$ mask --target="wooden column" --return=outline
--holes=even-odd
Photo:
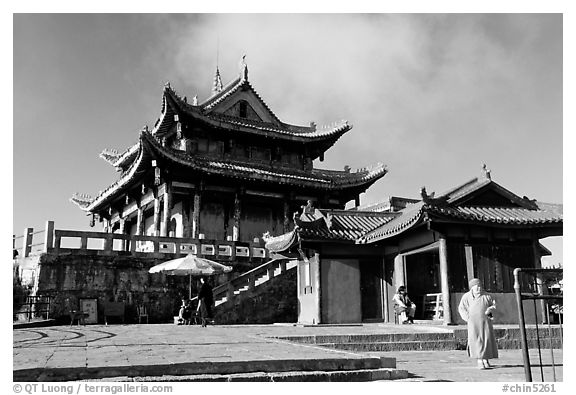
[[[104,218],[103,223],[103,231],[107,233],[109,232],[111,227],[110,224],[110,219],[106,218]]]
[[[200,216],[201,196],[200,191],[196,191],[194,194],[193,202],[192,225],[192,238],[198,238],[200,231]]]
[[[400,286],[403,285],[407,286],[406,285],[405,276],[405,272],[404,257],[402,254],[398,254],[394,259],[394,277],[393,275],[395,290]]]
[[[471,245],[465,245],[464,247],[465,251],[466,267],[467,271],[467,275],[468,281],[469,281],[474,278],[473,252],[472,247]]]
[[[126,224],[126,219],[124,218],[120,218],[119,223],[119,233],[123,235],[127,232],[125,232]],[[127,241],[123,240],[121,242],[121,250],[124,251],[126,250],[126,242]]]
[[[235,194],[234,204],[233,227],[233,233],[232,237],[233,241],[239,241],[240,237],[240,228],[241,206],[241,202],[239,193]]]
[[[156,196],[154,200],[153,222],[153,232],[154,236],[160,236],[160,210],[161,212],[160,205],[160,197]]]
[[[136,233],[137,236],[142,236],[144,233],[144,211],[142,207],[139,207],[137,211]]]
[[[172,199],[173,193],[172,195],[171,184],[167,182],[165,185],[165,189],[163,197],[163,211],[161,232],[161,236],[165,237],[169,235],[169,231],[171,215]]]
[[[284,202],[284,209],[283,228],[283,232],[286,233],[289,231],[290,226],[290,222],[291,218],[290,217],[290,211],[289,213],[290,208],[289,203],[286,199]]]
[[[453,323],[452,318],[450,303],[449,281],[448,274],[449,271],[448,266],[447,248],[446,239],[442,236],[439,241],[439,249],[440,271],[443,312],[444,324],[448,325]]]
[[[382,317],[384,322],[390,322],[389,311],[390,303],[388,293],[388,284],[386,281],[386,262],[384,258],[382,258],[382,276],[381,280],[382,306]]]
[[[320,256],[317,252],[313,258],[314,266],[310,261],[310,269],[314,268],[313,273],[313,284],[312,282],[314,296],[315,306],[316,313],[315,324],[319,324],[322,322],[321,309],[321,277]]]
[[[189,201],[188,199],[183,199],[182,204],[182,237],[186,238],[190,237],[190,228],[189,217],[190,219],[189,210],[190,206]]]

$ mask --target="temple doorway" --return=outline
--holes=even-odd
[[[382,274],[383,274],[381,261],[377,260],[360,260],[360,281],[361,299],[362,321],[365,322],[381,322],[383,318],[382,315]]]
[[[405,256],[406,284],[410,299],[417,305],[415,318],[423,320],[436,319],[440,317],[441,313],[438,309],[441,298],[440,263],[438,250],[437,248]]]

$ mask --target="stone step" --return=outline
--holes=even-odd
[[[222,375],[245,374],[261,372],[265,373],[300,372],[309,372],[320,371],[325,372],[370,370],[396,367],[396,359],[370,356],[356,357],[347,357],[312,359],[251,360],[243,361],[224,361],[214,362],[202,361],[182,363],[163,364],[86,367],[38,368],[13,370],[13,381],[30,381],[31,376],[38,381],[67,381],[97,379],[105,379],[123,376],[128,377],[154,377],[170,375],[175,376]]]
[[[278,339],[307,344],[343,343],[370,343],[393,342],[418,341],[444,341],[449,340],[453,341],[455,338],[453,333],[449,332],[435,332],[431,333],[425,332],[419,332],[415,333],[393,333],[371,334],[332,335],[291,336],[287,336],[277,337]]]
[[[320,346],[341,350],[363,352],[377,352],[400,351],[421,351],[440,350],[444,351],[449,350],[457,350],[458,345],[457,340],[453,339],[451,340],[417,341],[389,342],[354,343],[332,343],[316,344]]]
[[[228,382],[359,382],[389,380],[400,380],[408,378],[408,371],[399,369],[387,368],[380,368],[376,369],[341,370],[331,371],[295,371],[273,372],[258,372],[222,375],[216,374],[185,375],[177,376],[172,375],[137,377],[122,377],[106,378],[105,381],[114,382]],[[99,380],[87,380],[90,381],[101,381]]]

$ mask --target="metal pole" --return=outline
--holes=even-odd
[[[513,272],[514,276],[514,287],[516,296],[517,306],[519,317],[519,324],[522,344],[522,348],[524,367],[525,377],[527,382],[532,382],[532,377],[530,367],[530,361],[527,342],[525,326],[522,298],[520,287],[519,276],[522,268],[515,268]]]
[[[555,367],[555,362],[553,348],[553,335],[551,326],[549,317],[547,321],[548,326],[548,330],[550,342],[550,346],[551,360],[552,365],[553,381],[555,382],[557,381]],[[545,301],[546,314],[548,314],[549,310],[549,305],[548,301]]]
[[[543,367],[541,349],[539,333],[538,322],[537,306],[536,299],[533,299],[534,308],[535,320],[536,330],[537,344],[539,357],[539,361],[541,376],[541,380],[543,383],[544,379]]]

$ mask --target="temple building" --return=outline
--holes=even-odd
[[[398,286],[405,285],[411,298],[417,304],[416,319],[441,321],[447,324],[463,324],[456,308],[471,278],[480,278],[483,288],[495,296],[498,308],[495,318],[497,323],[516,323],[518,318],[513,275],[514,268],[540,268],[542,256],[550,253],[539,243],[540,239],[563,234],[562,204],[545,203],[519,196],[493,181],[489,170],[484,166],[480,176],[436,196],[422,188],[420,200],[394,197],[383,203],[359,210],[305,209],[296,219],[295,229],[282,235],[267,239],[268,250],[298,259],[298,279],[299,323],[330,324],[378,321],[395,322],[392,298]],[[525,310],[533,316],[537,314],[532,306]]]
[[[351,200],[358,206],[360,194],[388,172],[383,164],[354,171],[347,167],[342,171],[321,169],[313,166],[314,159],[323,161],[325,153],[352,126],[344,121],[320,129],[313,121],[307,126],[297,126],[282,122],[249,83],[247,66],[243,61],[237,78],[224,86],[217,68],[211,96],[202,102],[179,95],[168,83],[163,89],[161,113],[153,127],[141,130],[136,143],[122,152],[107,150],[100,155],[121,173],[117,180],[94,197],[77,194],[70,199],[91,217],[91,226],[100,221],[105,231],[130,235],[157,236],[252,242],[262,240],[263,233],[282,234],[293,228],[292,214],[309,202],[324,208],[341,209]],[[135,250],[146,251],[145,242]]]

